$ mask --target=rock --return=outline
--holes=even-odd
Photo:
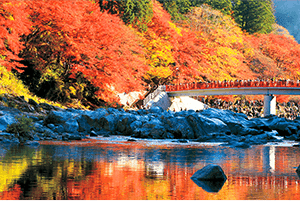
[[[186,117],[188,121],[188,122],[192,128],[193,129],[195,138],[198,138],[202,136],[206,136],[208,135],[206,130],[205,130],[200,126],[202,125],[198,123],[203,121],[199,120],[199,116],[196,114],[191,114]]]
[[[228,126],[224,122],[217,118],[208,118],[200,114],[199,117],[200,122],[199,123],[202,128],[203,129],[205,130],[207,134],[214,133],[227,133],[231,132],[231,131]]]
[[[102,123],[104,129],[106,129],[108,131],[114,132],[116,129],[116,124],[118,117],[116,115],[112,114],[110,115],[99,118],[101,119],[99,121],[101,126]]]
[[[267,125],[266,121],[265,121],[261,118],[253,118],[249,120],[248,120],[245,124],[246,127],[258,130],[268,131],[272,131],[272,129]]]
[[[90,136],[95,137],[99,136],[98,135],[93,129],[90,133]]]
[[[46,126],[52,130],[56,129],[55,128],[55,125],[53,124],[49,124]]]
[[[65,132],[74,133],[78,132],[79,127],[78,123],[74,118],[73,120],[69,120],[67,121],[63,124],[64,130]]]
[[[212,108],[207,108],[209,109],[203,110],[200,113],[200,114],[209,118],[216,118],[227,124],[230,122],[235,123],[245,124],[248,120],[248,118],[245,114],[241,113],[235,113],[229,110],[224,110]]]
[[[181,143],[188,143],[189,141],[185,139],[179,139],[178,142]]]
[[[83,114],[81,116],[76,119],[78,124],[78,131],[81,132],[88,132],[92,129],[100,129],[100,127],[97,127],[95,122],[90,116]]]
[[[119,117],[116,124],[116,130],[120,132],[125,135],[130,135],[132,132],[132,128],[131,130],[130,124],[136,120],[138,118],[134,115],[129,113],[126,113],[119,115]]]
[[[100,130],[98,133],[97,131],[97,135],[102,135],[104,137],[109,137],[111,133],[112,132],[107,131],[104,129]]]
[[[40,145],[40,143],[36,141],[27,141],[23,144],[26,145],[32,146],[36,147]]]
[[[282,120],[284,121],[279,121],[275,124],[269,127],[272,128],[270,129],[277,130],[280,136],[289,136],[293,134],[297,134],[298,129],[297,127],[297,123],[290,121],[285,120],[287,121]]]
[[[82,137],[78,135],[69,135],[68,140],[82,140]]]
[[[173,134],[168,132],[165,132],[162,136],[163,139],[174,139],[175,138]]]
[[[12,124],[16,122],[15,118],[16,117],[8,113],[6,115],[2,116],[0,116],[0,131],[3,131],[7,129],[7,126]]]
[[[49,111],[55,109],[53,106],[46,103],[40,103],[39,105],[44,109]]]
[[[135,139],[129,138],[131,139],[126,140],[129,141],[138,141]]]
[[[28,103],[35,107],[39,107],[39,104],[35,101],[34,100],[29,98],[28,101]]]
[[[195,137],[193,129],[186,118],[184,117],[173,117],[169,118],[164,118],[163,121],[165,125],[167,132],[171,133],[174,137],[175,138],[180,139],[178,138],[190,139],[194,139]]]
[[[161,107],[155,106],[156,107],[151,107],[149,110],[150,113],[155,113],[160,114],[164,112],[164,111]]]
[[[208,165],[194,173],[192,177],[190,178],[193,180],[217,180],[226,181],[227,179],[227,178],[224,172],[220,166],[212,164],[211,164],[209,165]]]
[[[57,125],[62,124],[70,120],[74,120],[76,116],[80,115],[75,113],[64,111],[56,111],[52,110],[45,118],[44,121],[44,125],[51,124]]]
[[[65,132],[65,130],[63,126],[61,125],[57,125],[59,126],[55,127],[54,131],[60,134],[61,133]]]

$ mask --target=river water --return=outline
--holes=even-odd
[[[289,200],[293,199],[300,200],[300,180],[295,171],[300,162],[300,147],[293,147],[290,142],[251,147],[247,149],[229,148],[217,144],[183,143],[176,143],[165,140],[143,140],[136,142],[128,142],[126,137],[111,137],[104,140],[100,138],[74,142],[45,142],[38,147],[20,146],[0,148],[0,199],[78,199],[91,200],[95,199],[106,200],[135,200],[156,199],[205,200],[224,199],[228,200],[279,199]],[[224,184],[208,183],[200,187],[190,179],[195,172],[209,164],[216,164],[221,166],[228,178]]]

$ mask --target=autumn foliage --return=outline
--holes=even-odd
[[[300,46],[293,38],[284,36],[274,31],[270,34],[247,34],[236,22],[235,15],[231,12],[226,12],[219,6],[220,12],[205,4],[195,4],[196,7],[188,7],[194,5],[187,1],[183,4],[176,3],[177,9],[163,8],[168,4],[162,4],[155,0],[127,1],[102,1],[76,0],[72,1],[64,0],[58,4],[56,0],[27,1],[3,0],[0,3],[0,65],[5,66],[8,70],[19,71],[18,75],[29,88],[33,92],[39,96],[64,103],[71,103],[75,100],[85,105],[93,105],[105,102],[110,103],[118,103],[118,93],[145,90],[146,86],[154,86],[162,84],[181,83],[214,80],[259,79],[299,79],[299,64]],[[169,14],[166,10],[170,12],[181,12],[181,17],[172,22],[176,13]]]

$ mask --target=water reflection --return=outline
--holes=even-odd
[[[186,199],[190,200],[201,199],[300,199],[299,190],[299,179],[295,171],[300,159],[300,149],[295,147],[255,146],[249,149],[235,149],[217,146],[188,146],[184,145],[168,146],[150,146],[137,143],[109,144],[98,143],[93,146],[79,146],[43,145],[36,149],[28,147],[12,147],[1,150],[0,161],[0,199],[101,199],[109,200],[122,199],[137,199],[141,200],[148,199]],[[190,178],[195,172],[209,164],[217,164],[221,166],[228,178],[224,184],[207,183],[196,184]]]
[[[207,192],[211,193],[215,193],[220,191],[222,188],[226,181],[227,180],[199,180],[192,178],[191,178],[197,185]]]

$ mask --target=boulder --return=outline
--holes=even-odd
[[[243,136],[250,134],[252,135],[256,135],[260,134],[264,132],[263,130],[257,130],[253,128],[249,128],[242,124],[234,122],[228,122],[227,124],[231,132],[232,133],[236,135]]]
[[[151,113],[153,113],[162,114],[164,111],[165,110],[160,107],[156,106],[155,107],[151,107],[148,111]]]
[[[207,134],[216,133],[230,133],[231,131],[228,126],[224,122],[217,118],[209,118],[204,116],[200,114],[199,117],[199,121],[201,128],[205,130]]]
[[[272,129],[267,125],[266,121],[265,121],[261,118],[253,118],[249,120],[245,123],[245,125],[246,127],[255,129],[257,130],[272,131]]]
[[[63,125],[64,129],[64,132],[75,133],[77,133],[79,128],[78,122],[74,119],[66,121]]]
[[[200,114],[209,118],[216,118],[227,124],[227,123],[232,122],[236,123],[238,122],[242,124],[244,124],[248,121],[248,117],[245,114],[241,113],[235,113],[229,110],[222,110],[214,108],[209,108],[205,110],[202,110],[200,113]]]
[[[65,122],[74,120],[79,115],[78,113],[74,113],[69,111],[57,111],[53,110],[45,117],[44,124],[44,125],[51,124],[57,125],[62,124],[66,123]]]
[[[120,117],[117,119],[116,125],[116,129],[119,133],[120,132],[125,135],[130,135],[132,132],[132,128],[131,130],[130,124],[136,120],[138,118],[134,115],[129,113],[125,113],[118,116]]]
[[[222,169],[219,165],[209,164],[211,165],[208,165],[194,173],[191,179],[196,180],[221,180],[226,181],[227,179],[227,177]]]
[[[170,118],[163,118],[164,126],[165,126],[167,131],[172,134],[175,138],[194,139],[195,137],[193,129],[185,117],[172,117]]]
[[[16,123],[15,116],[11,115],[12,114],[8,113],[2,116],[0,116],[0,131],[2,131],[6,130],[8,125],[10,125],[14,123]]]
[[[188,121],[194,132],[195,138],[198,138],[202,136],[206,136],[208,135],[206,130],[203,129],[201,125],[202,121],[200,120],[198,115],[196,114],[191,114],[186,117]]]
[[[289,136],[295,134],[297,134],[298,128],[297,129],[298,124],[294,122],[286,120],[287,121],[281,121],[283,120],[279,121],[273,125],[272,125],[269,127],[273,130],[277,130],[280,136]]]
[[[102,125],[102,129],[103,128],[108,131],[112,132],[116,131],[116,123],[118,118],[119,117],[114,114],[111,114],[100,118],[99,121],[100,125]]]

